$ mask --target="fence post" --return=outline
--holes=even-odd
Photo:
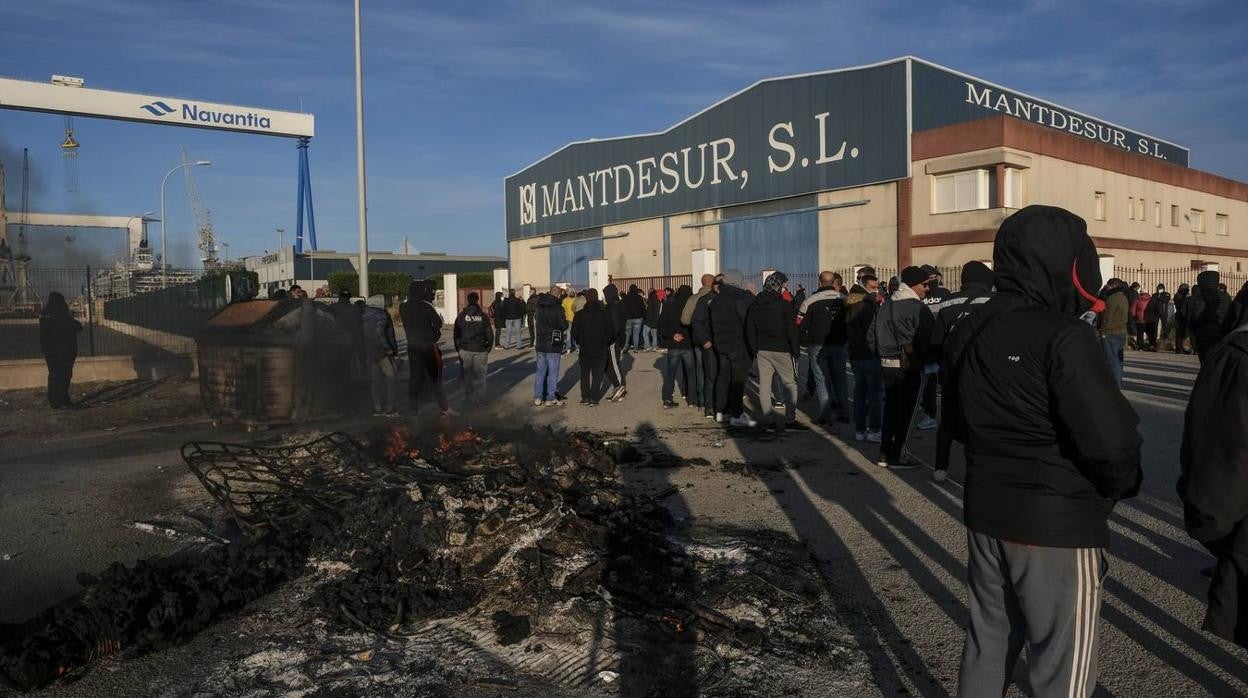
[[[86,295],[89,345],[90,355],[95,357],[94,318],[93,306],[94,298],[91,273],[89,265],[86,268]]]

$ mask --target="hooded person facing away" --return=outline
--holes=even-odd
[[[400,308],[400,316],[403,322],[409,360],[409,410],[414,414],[419,412],[422,395],[432,391],[443,417],[452,414],[442,386],[444,360],[438,343],[441,336],[443,320],[433,305],[434,287],[426,280],[414,280],[410,283],[407,298]]]
[[[603,382],[604,371],[615,335],[608,313],[598,298],[596,290],[591,288],[584,291],[585,304],[582,310],[575,313],[571,325],[570,334],[580,349],[579,353],[581,404],[592,406],[598,405]]]
[[[1203,628],[1224,639],[1248,648],[1248,317],[1204,357],[1187,407],[1180,455],[1181,473],[1177,488],[1184,505],[1185,526],[1189,534],[1204,545],[1217,559],[1208,594],[1208,605]]]
[[[1226,319],[1231,310],[1232,300],[1226,291],[1220,288],[1220,273],[1210,270],[1201,272],[1197,277],[1197,284],[1185,304],[1186,326],[1191,336],[1194,348],[1201,360],[1219,342],[1226,332]]]
[[[605,367],[605,373],[612,387],[611,392],[605,397],[609,401],[622,401],[627,393],[625,378],[620,359],[627,337],[624,305],[621,300],[618,288],[613,284],[608,284],[603,289],[604,306],[607,319],[607,325],[610,331],[610,339]]]
[[[63,295],[58,292],[51,292],[39,318],[39,338],[41,352],[44,356],[48,371],[47,394],[50,407],[54,409],[67,409],[73,406],[69,395],[69,388],[72,380],[73,368],[78,351],[77,336],[83,329],[81,323],[73,318]]]
[[[744,281],[744,276],[739,270],[729,269],[716,277],[714,287],[715,298],[708,306],[708,325],[711,335],[711,342],[717,357],[717,381],[715,386],[716,420],[721,423],[727,418],[733,426],[757,426],[744,412],[744,395],[751,364],[745,338],[745,318],[754,297],[740,286]]]
[[[1081,218],[1060,208],[1032,205],[1004,220],[994,241],[995,296],[973,314],[961,320],[946,343],[947,395],[956,438],[965,444],[964,520],[968,528],[969,624],[961,667],[959,696],[1001,696],[1009,683],[1020,650],[1027,645],[1030,686],[1037,696],[1090,696],[1097,680],[1097,625],[1102,586],[1107,572],[1108,518],[1117,500],[1136,495],[1142,479],[1138,417],[1117,387],[1092,328],[1078,317],[1101,306],[1093,292],[1101,286],[1097,251]]]

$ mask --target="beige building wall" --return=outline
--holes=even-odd
[[[719,238],[718,225],[707,225],[690,228],[681,227],[686,225],[716,220],[718,209],[699,212],[670,216],[670,244],[671,262],[670,266],[672,275],[686,275],[691,273],[692,251],[700,249],[719,249]]]
[[[912,259],[914,265],[929,265],[941,267],[960,267],[970,261],[976,260],[988,263],[992,261],[993,243],[971,243],[912,248]]]
[[[614,277],[658,276],[663,274],[663,218],[655,218],[603,227],[603,236],[607,237],[624,232],[629,234],[625,237],[604,240],[603,244],[604,256],[608,263],[609,274]]]
[[[864,205],[818,211],[819,233],[819,264],[821,270],[841,269],[860,264],[894,266],[897,258],[897,182],[819,193],[817,199],[819,206],[863,200],[870,201]]]
[[[519,291],[527,283],[538,289],[550,288],[550,281],[549,248],[532,249],[532,246],[551,243],[551,236],[542,236],[509,242],[511,286]]]

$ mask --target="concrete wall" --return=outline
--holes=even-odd
[[[609,236],[627,232],[628,236],[619,238],[604,240],[603,245],[610,275],[616,277],[658,276],[663,274],[663,218],[654,218],[645,220],[603,227],[603,236]]]
[[[75,361],[73,383],[82,383],[100,381],[120,381],[140,379],[152,380],[174,377],[192,377],[197,375],[196,354],[168,354],[151,357],[112,356],[80,357]],[[0,385],[7,389],[44,388],[47,383],[47,369],[44,359],[0,360]]]
[[[819,193],[817,200],[819,206],[867,199],[869,203],[865,205],[823,210],[818,213],[820,245],[819,256],[820,268],[825,270],[846,268],[858,264],[895,265],[897,250],[897,183],[887,183],[878,185]]]

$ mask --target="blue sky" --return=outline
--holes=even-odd
[[[1248,3],[1150,0],[1075,2],[1055,0],[944,3],[878,2],[554,2],[527,0],[448,3],[405,0],[364,0],[370,232],[373,249],[396,249],[405,236],[420,250],[504,255],[502,179],[568,141],[660,130],[760,78],[856,65],[910,53],[1191,148],[1194,167],[1248,182],[1248,144],[1242,124],[1248,105]],[[0,27],[5,27],[0,75],[42,81],[54,73],[84,76],[92,87],[313,112],[318,128],[310,153],[320,247],[348,251],[356,246],[352,16],[351,0],[41,0],[0,3]],[[65,194],[58,148],[64,120],[53,116],[0,110],[0,156],[7,164],[10,208],[17,206],[21,147],[30,147],[34,174],[31,209],[128,215],[159,208],[159,177],[178,162],[180,146],[215,165],[196,170],[199,188],[231,257],[273,248],[278,227],[294,230],[297,151],[289,140],[78,118],[80,193]],[[174,176],[167,191],[171,262],[188,263],[193,257],[192,222],[183,183]]]

